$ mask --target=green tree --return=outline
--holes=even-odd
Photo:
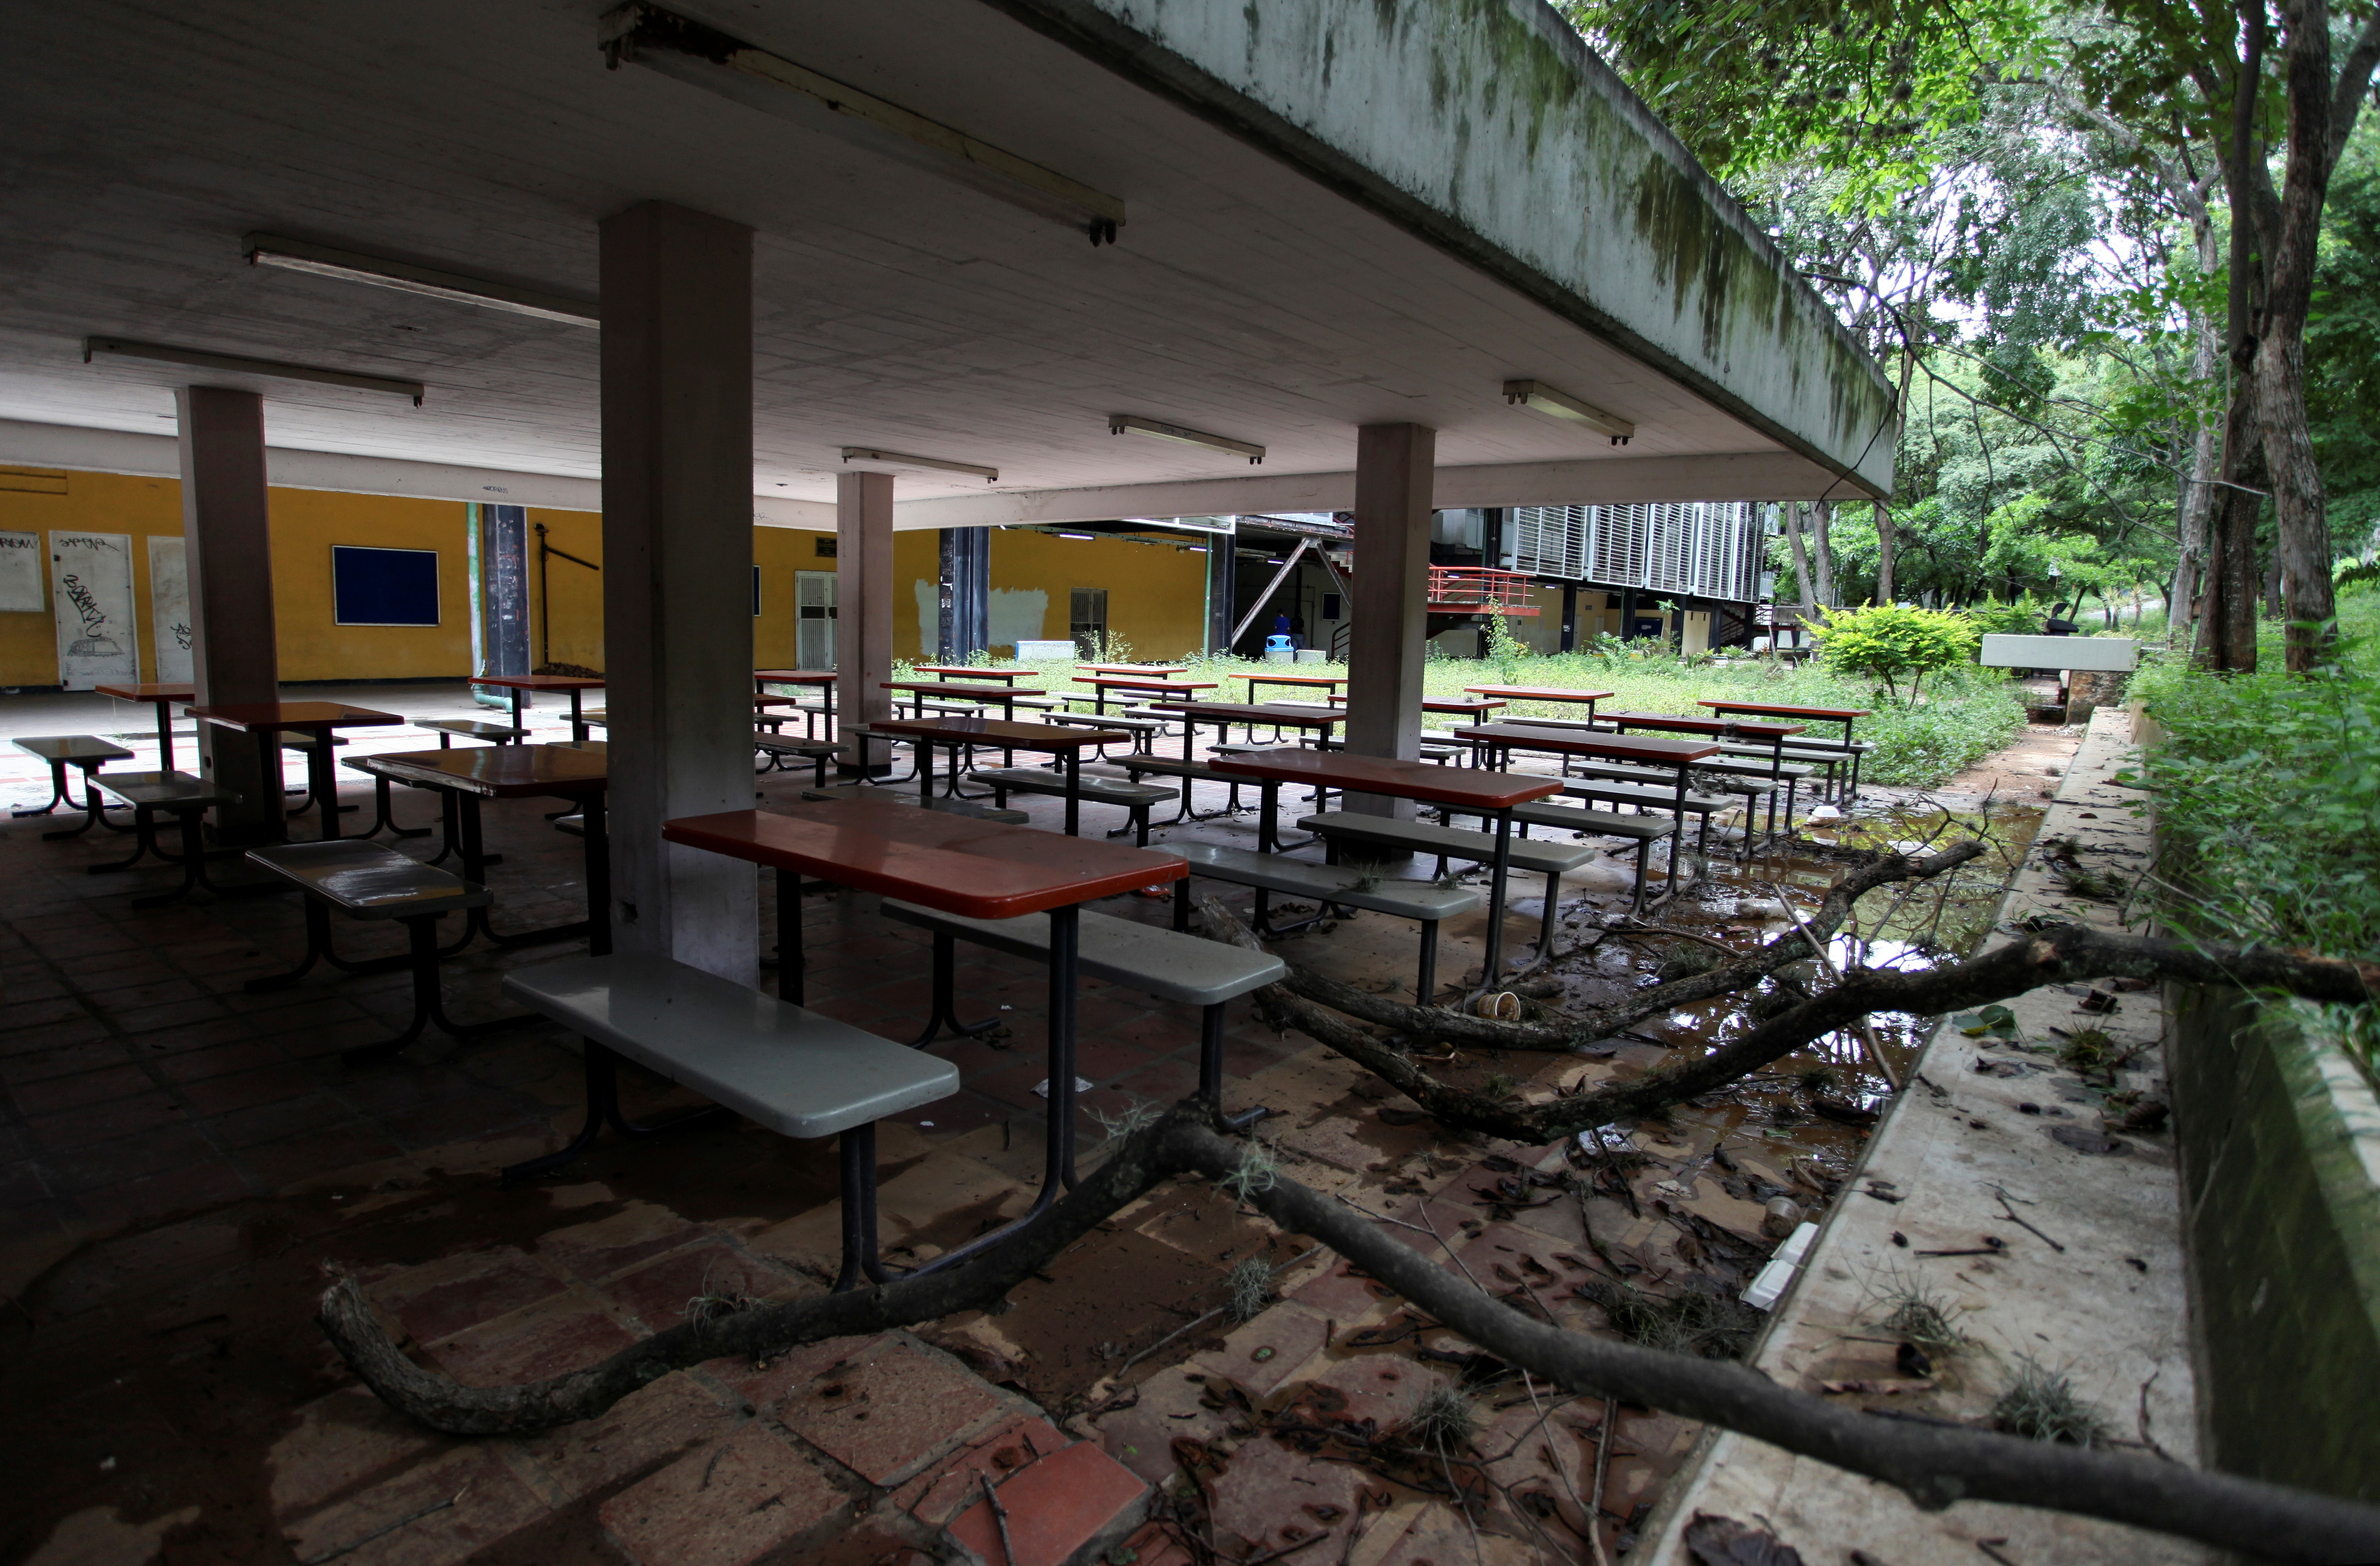
[[[1828,663],[1845,671],[1879,679],[1888,697],[1898,698],[1896,682],[1903,675],[1910,676],[1908,701],[1914,706],[1925,674],[1959,665],[1972,658],[1979,646],[1979,634],[1970,618],[1960,613],[1888,605],[1823,612],[1808,628],[1821,645]]]

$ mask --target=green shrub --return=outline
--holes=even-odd
[[[1970,616],[1956,613],[1888,604],[1821,612],[1819,618],[1808,627],[1830,664],[1848,673],[1880,679],[1888,697],[1897,697],[1896,682],[1902,674],[1910,677],[1909,699],[1913,705],[1925,674],[1969,662],[1979,646],[1979,633]]]
[[[2040,633],[2045,616],[2044,609],[2028,595],[2014,602],[1988,601],[1971,606],[1962,612],[1973,625],[1978,634],[2032,635]]]

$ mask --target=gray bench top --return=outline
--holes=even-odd
[[[395,918],[425,913],[485,905],[493,900],[488,890],[382,845],[352,840],[273,845],[248,851],[246,859],[358,918]]]
[[[92,782],[103,791],[133,805],[152,807],[175,806],[190,807],[240,803],[240,795],[216,786],[191,773],[174,771],[93,773]]]
[[[1342,811],[1330,811],[1301,819],[1299,828],[1330,838],[1402,849],[1486,864],[1495,857],[1494,833]],[[1539,873],[1562,874],[1594,858],[1594,851],[1581,845],[1515,837],[1509,841],[1509,863],[1514,868]]]
[[[1075,794],[1083,799],[1105,803],[1134,805],[1153,804],[1178,797],[1178,790],[1091,776],[1081,776]],[[1062,796],[1069,793],[1065,774],[1035,769],[1011,768],[973,771],[969,780],[1003,790],[1055,795]]]
[[[841,742],[794,738],[756,732],[753,736],[754,748],[776,754],[796,754],[810,757],[837,754]]]
[[[1675,832],[1678,824],[1672,817],[1658,815],[1628,815],[1535,802],[1513,807],[1514,820],[1533,825],[1645,841],[1663,840]]]
[[[412,720],[413,726],[421,729],[450,734],[458,736],[496,740],[525,737],[530,731],[512,724],[468,718]]]
[[[1276,956],[1086,909],[1078,917],[1078,963],[1082,974],[1165,999],[1198,1005],[1217,1004],[1284,977],[1287,965]],[[887,899],[881,906],[885,917],[920,928],[948,931],[962,939],[1028,959],[1046,960],[1049,947],[1048,915],[1033,914],[1002,920],[976,919]]]
[[[656,954],[621,953],[574,959],[512,971],[504,979],[504,994],[571,1029],[783,1135],[803,1138],[823,1137],[948,1097],[960,1087],[959,1071],[950,1062]]]
[[[1053,712],[1045,715],[1044,722],[1068,726],[1091,728],[1112,727],[1139,732],[1161,731],[1165,725],[1162,720],[1135,717],[1116,712],[1103,714],[1062,712]]]
[[[1630,804],[1656,809],[1684,811],[1691,814],[1706,814],[1739,808],[1739,798],[1688,792],[1682,806],[1678,801],[1673,785],[1642,784],[1612,781],[1573,780],[1564,783],[1562,793],[1568,796],[1609,804]]]
[[[1434,881],[1375,878],[1354,867],[1321,865],[1276,854],[1266,854],[1213,844],[1188,842],[1168,845],[1189,864],[1194,874],[1411,918],[1439,921],[1475,909],[1484,902],[1484,894],[1475,888],[1442,886]]]
[[[1764,766],[1754,774],[1704,761],[1694,763],[1692,769],[1708,775],[1715,786],[1733,794],[1766,797],[1793,775],[1789,768],[1786,777],[1771,778]],[[1655,770],[1587,761],[1575,767],[1576,775],[1591,780],[1644,784],[1674,796],[1676,773],[1669,769]]]
[[[899,803],[961,817],[1022,825],[1030,823],[1030,815],[1025,811],[1001,808],[970,800],[939,796],[921,801],[917,795],[880,785],[853,784],[804,788],[799,796],[803,801],[817,802],[860,798]]]
[[[288,750],[311,751],[322,740],[327,738],[334,748],[345,747],[350,744],[349,739],[344,736],[309,733],[293,733],[285,731],[278,735],[279,747]]]
[[[97,762],[132,759],[134,752],[92,735],[18,737],[11,742],[19,749],[48,761],[58,762]]]

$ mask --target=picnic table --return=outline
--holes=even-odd
[[[1585,705],[1588,710],[1588,719],[1593,720],[1596,703],[1612,697],[1613,692],[1556,687],[1482,685],[1463,687],[1470,694],[1500,698],[1509,702],[1529,702]]]
[[[1719,752],[1718,743],[1499,722],[1475,728],[1466,737],[1486,748],[1481,764],[1501,770],[1508,768],[1512,750],[1534,750],[1669,770],[1674,772],[1676,807],[1673,815],[1682,842],[1689,766]]]
[[[998,680],[1012,686],[1017,679],[1035,677],[1038,672],[1031,669],[1003,670],[970,665],[936,665],[920,664],[912,666],[915,673],[934,674],[944,679],[977,680]]]
[[[1300,688],[1328,687],[1332,700],[1337,698],[1338,688],[1346,683],[1346,676],[1257,672],[1232,674],[1231,678],[1246,681],[1248,698],[1252,702],[1259,699],[1257,694],[1259,686],[1273,685]]]
[[[1212,770],[1228,776],[1245,776],[1260,782],[1259,852],[1278,852],[1276,814],[1279,785],[1284,782],[1448,806],[1494,819],[1496,824],[1484,977],[1491,981],[1501,973],[1502,929],[1513,807],[1560,792],[1556,779],[1468,769],[1451,769],[1427,763],[1336,751],[1284,750],[1214,758]]]
[[[195,686],[185,683],[142,683],[139,684],[102,684],[93,686],[95,693],[119,699],[153,705],[157,736],[160,749],[159,771],[175,771],[170,707],[176,702],[188,702],[195,698]]]
[[[1232,723],[1245,723],[1252,736],[1256,726],[1293,727],[1327,730],[1346,721],[1342,713],[1309,708],[1185,700],[1152,702],[1150,710],[1170,713],[1184,720],[1183,760],[1194,759],[1196,729],[1201,722],[1213,723],[1225,737]]]
[[[258,737],[261,777],[270,794],[278,798],[281,771],[275,734],[286,731],[311,734],[316,742],[309,750],[309,792],[322,816],[322,838],[326,841],[340,837],[335,774],[331,738],[337,728],[396,725],[407,722],[402,716],[335,702],[263,702],[193,706],[187,710],[193,719],[231,730],[253,734]],[[477,750],[452,754],[482,754]]]
[[[503,688],[510,691],[512,723],[515,728],[524,728],[527,694],[536,691],[566,692],[570,699],[573,742],[584,744],[588,741],[588,725],[582,714],[583,693],[589,688],[602,688],[608,682],[599,677],[548,675],[473,675],[469,684]]]
[[[488,798],[558,797],[579,804],[588,914],[587,919],[505,937],[489,926],[485,905],[469,910],[469,930],[503,947],[588,935],[589,955],[606,955],[612,949],[609,912],[609,849],[604,810],[608,778],[608,746],[603,742],[573,742],[432,750],[360,757],[354,765],[372,774],[436,790],[457,801],[460,811],[456,842],[465,880],[483,884],[489,858],[483,846],[480,802]]]
[[[1141,664],[1081,662],[1075,665],[1078,669],[1087,670],[1097,674],[1135,675],[1168,675],[1180,674],[1187,672],[1187,665]]]
[[[800,670],[755,670],[756,693],[771,684],[807,686],[820,689],[823,708],[815,709],[797,703],[805,714],[805,736],[816,737],[816,716],[822,715],[832,732],[835,721],[834,703],[838,676],[832,671]]]
[[[1727,719],[1617,711],[1602,715],[1621,734],[1631,727],[1665,733],[1706,735],[1718,741],[1767,747],[1769,753],[1767,776],[1772,783],[1781,783],[1786,787],[1785,823],[1791,831],[1799,779],[1807,773],[1806,768],[1787,769],[1783,747],[1790,738],[1803,732],[1804,724],[1744,723]],[[1776,808],[1773,791],[1769,796],[1769,832],[1775,832]],[[1747,820],[1746,846],[1749,850],[1751,831]]]
[[[1130,743],[1129,734],[968,717],[896,720],[869,724],[873,733],[908,737],[915,744],[921,799],[932,797],[934,746],[941,745],[953,748],[952,791],[954,795],[960,765],[956,751],[978,746],[1062,756],[1066,781],[1064,831],[1067,837],[1078,835],[1081,751],[1118,741]]]
[[[1074,682],[1094,686],[1097,694],[1096,714],[1104,715],[1106,699],[1111,691],[1140,691],[1177,698],[1189,698],[1194,691],[1216,689],[1219,682],[1178,680],[1155,676],[1077,675]]]
[[[1500,699],[1486,699],[1467,700],[1458,698],[1425,698],[1421,704],[1423,711],[1445,714],[1469,714],[1475,724],[1484,722],[1488,713],[1504,707],[1507,703]],[[1335,705],[1344,705],[1347,699],[1344,694],[1334,694],[1329,699]]]
[[[1853,727],[1858,719],[1872,715],[1873,710],[1853,710],[1788,704],[1752,702],[1702,698],[1697,703],[1719,714],[1739,713],[1755,716],[1806,719],[1814,722],[1839,722],[1843,726],[1840,743],[1820,739],[1801,739],[1796,744],[1842,750],[1851,759],[1847,792],[1838,791],[1842,801],[1857,798],[1860,760],[1865,750],[1853,738]]]
[[[1014,704],[1019,697],[1037,693],[1017,691],[1009,686],[968,685],[944,681],[891,681],[882,683],[881,689],[911,695],[913,714],[921,717],[928,698],[966,699],[1001,707],[1004,718],[1013,718]]]
[[[804,1001],[800,890],[806,877],[969,917],[997,919],[1046,912],[1049,930],[1048,1109],[1044,1178],[1024,1222],[1048,1208],[1073,1177],[1079,910],[1084,903],[1182,879],[1187,866],[1173,855],[1054,835],[1046,831],[914,808],[885,799],[856,797],[673,819],[662,825],[663,841],[746,860],[776,872],[779,997],[796,1005]],[[944,1266],[1008,1232],[1005,1227],[935,1259]]]

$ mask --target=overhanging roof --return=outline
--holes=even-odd
[[[668,199],[756,227],[756,511],[761,520],[817,525],[845,444],[924,453],[998,467],[1000,483],[905,471],[901,526],[1348,507],[1354,426],[1409,419],[1439,429],[1439,505],[1804,496],[1889,488],[1888,386],[1744,218],[1543,5],[1300,0],[1148,6],[1075,0],[873,0],[866,6],[711,0],[704,22],[1118,198],[1126,214],[1113,246],[884,151],[634,65],[606,70],[593,6],[524,0],[338,7],[266,0],[236,10],[99,0],[20,14],[0,145],[13,221],[0,229],[0,459],[152,470],[152,441],[116,441],[114,460],[71,463],[42,452],[171,432],[170,387],[192,379],[265,390],[277,481],[484,500],[514,475],[553,505],[597,477],[596,341],[592,329],[245,263],[240,236],[264,230],[593,297],[598,221],[637,200]],[[423,382],[426,407],[355,390],[81,356],[95,334]],[[1505,403],[1503,381],[1542,379],[1634,422],[1629,446]],[[1109,414],[1130,411],[1264,444],[1266,463],[1107,431]]]

